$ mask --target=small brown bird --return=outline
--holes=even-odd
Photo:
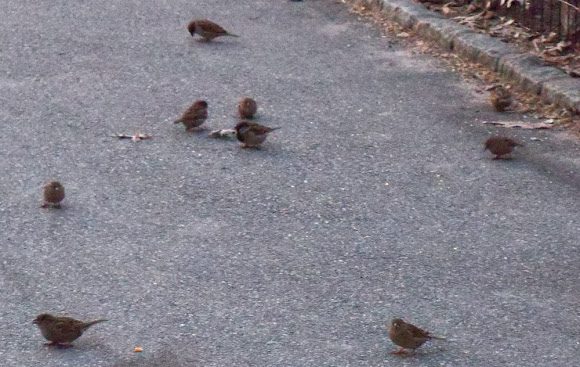
[[[391,322],[389,330],[389,337],[393,343],[402,348],[397,351],[390,352],[393,354],[406,354],[405,348],[410,349],[414,351],[427,341],[434,339],[445,340],[445,338],[432,335],[427,331],[419,328],[399,318],[395,318]]]
[[[50,207],[55,208],[61,208],[60,202],[65,198],[65,191],[63,185],[56,181],[51,181],[44,186],[43,193],[44,202],[41,207],[44,208]]]
[[[502,112],[513,103],[513,97],[509,91],[509,90],[502,86],[497,86],[492,89],[490,95],[490,101],[492,105],[498,112]]]
[[[253,118],[257,111],[257,104],[255,100],[249,97],[244,97],[239,101],[238,106],[238,108],[239,114],[242,119],[251,119]]]
[[[68,317],[60,317],[45,313],[37,316],[33,321],[34,324],[37,324],[44,338],[45,338],[51,342],[44,344],[50,346],[55,345],[63,347],[72,347],[71,343],[82,335],[90,326],[108,320],[102,319],[96,320],[89,322],[84,322]]]
[[[187,28],[192,37],[196,33],[203,38],[202,39],[206,41],[210,41],[217,37],[222,36],[226,36],[239,37],[236,35],[228,32],[219,25],[208,20],[194,20],[189,23]]]
[[[204,123],[208,116],[208,103],[204,100],[196,100],[182,115],[179,119],[175,120],[174,123],[181,123],[186,126],[186,131],[190,131],[195,128],[199,127]]]
[[[524,145],[517,142],[510,138],[502,136],[492,136],[485,141],[484,146],[484,150],[489,150],[492,154],[497,155],[492,159],[500,159],[502,156],[510,154],[514,149],[517,146],[523,147]]]
[[[271,128],[258,124],[259,123],[243,121],[238,123],[235,127],[236,132],[236,136],[239,141],[243,143],[242,148],[259,148],[262,143],[266,140],[268,134],[273,131],[280,128],[279,127]]]

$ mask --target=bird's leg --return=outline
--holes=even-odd
[[[69,343],[61,343],[53,341],[46,343],[43,344],[46,346],[55,346],[58,348],[69,348],[73,347],[73,345]]]
[[[405,349],[401,347],[399,350],[395,351],[391,351],[390,353],[394,355],[397,355],[408,354],[405,350]]]
[[[56,209],[61,209],[61,204],[59,203],[55,203],[57,204],[53,204],[52,207]]]
[[[501,159],[501,154],[496,155],[493,159],[493,160],[497,160]]]
[[[44,202],[41,206],[41,208],[46,208],[50,205],[49,204],[48,202]]]

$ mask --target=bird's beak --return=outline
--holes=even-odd
[[[35,321],[34,319],[32,323],[34,324],[38,324],[39,322],[39,321],[35,319]]]

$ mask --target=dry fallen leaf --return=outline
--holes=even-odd
[[[475,12],[479,10],[481,10],[480,9],[479,5],[475,4],[476,3],[471,3],[468,7],[466,11],[466,12],[470,14]]]
[[[234,129],[218,129],[220,130],[215,130],[210,132],[209,135],[210,137],[219,138],[232,138],[236,136],[236,130]]]
[[[542,43],[550,43],[555,42],[558,38],[558,34],[555,32],[551,32],[547,37],[543,36],[541,37],[542,39]]]
[[[532,46],[533,44],[535,51],[536,49],[536,52],[540,53],[541,51],[538,45],[539,39],[534,39],[532,42]]]
[[[538,129],[550,129],[554,127],[553,123],[531,123],[520,121],[484,121],[483,124],[502,126],[508,128],[518,128],[531,130]]]
[[[451,19],[456,20],[461,24],[470,26],[472,28],[477,28],[479,29],[483,27],[482,20],[481,15],[482,17],[483,12],[470,16],[458,16]]]
[[[488,20],[493,19],[495,17],[495,13],[494,12],[490,10],[486,10],[483,15],[483,19]]]
[[[452,7],[457,7],[458,5],[458,4],[454,2],[449,2],[451,3],[446,3],[442,8],[441,10],[444,15],[447,16],[457,14],[457,11],[450,9]]]
[[[133,141],[147,140],[152,139],[152,136],[138,132],[133,135],[129,135],[120,133],[112,136],[119,139],[130,139]]]

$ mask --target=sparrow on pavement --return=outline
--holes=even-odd
[[[210,41],[217,37],[222,36],[226,36],[239,37],[236,35],[228,32],[219,25],[208,20],[194,20],[189,23],[187,28],[192,37],[196,33],[203,38],[202,39],[206,41]]]
[[[56,181],[51,181],[44,186],[43,191],[43,196],[44,202],[41,207],[44,208],[50,207],[55,208],[61,208],[60,202],[65,198],[65,191],[63,185]]]
[[[502,136],[492,136],[485,141],[484,146],[484,150],[489,150],[492,154],[497,155],[492,159],[500,159],[502,156],[510,154],[514,149],[517,146],[523,147],[524,145],[517,142],[510,138]]]
[[[400,347],[400,350],[391,352],[391,354],[406,354],[405,348],[414,351],[427,341],[434,339],[445,340],[445,338],[432,335],[427,331],[419,328],[399,318],[395,318],[391,322],[389,330],[389,337],[393,343]]]
[[[236,132],[236,136],[239,141],[243,143],[242,148],[259,148],[262,143],[266,140],[268,134],[273,131],[280,128],[271,128],[258,124],[259,123],[243,121],[238,123],[235,127]]]
[[[174,123],[181,123],[186,126],[186,131],[190,131],[195,128],[199,127],[204,123],[208,116],[208,103],[204,100],[196,100],[182,115],[179,119],[175,120]]]
[[[238,106],[238,110],[239,114],[242,119],[252,119],[256,113],[257,111],[257,104],[255,100],[249,97],[244,97],[239,101]]]
[[[33,321],[39,328],[43,337],[50,341],[44,345],[55,345],[63,347],[72,347],[71,343],[82,335],[90,326],[108,320],[100,319],[88,322],[84,322],[68,317],[60,317],[45,313],[37,316]]]
[[[509,91],[509,90],[502,86],[496,86],[491,90],[490,97],[490,101],[492,105],[498,112],[502,112],[513,103],[513,97]]]

